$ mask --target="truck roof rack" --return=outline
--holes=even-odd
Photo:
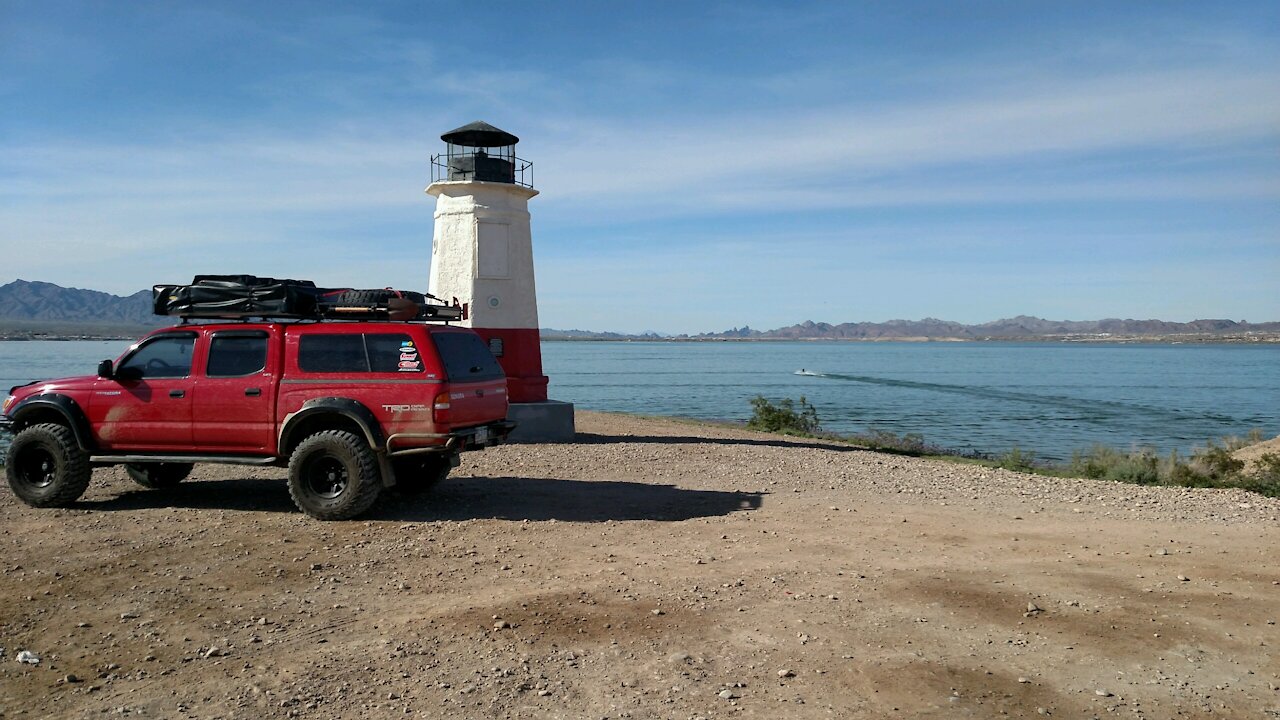
[[[162,284],[153,286],[153,311],[156,315],[195,319],[246,319],[250,318],[377,320],[409,321],[418,320],[450,322],[466,318],[466,308],[456,302],[448,304],[428,294],[390,289],[319,288],[312,281],[260,277],[249,275],[197,275],[189,285]]]

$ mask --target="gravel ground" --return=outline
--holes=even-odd
[[[1051,478],[672,421],[580,412],[576,444],[506,447],[467,455],[455,475],[424,499],[387,498],[366,520],[321,524],[293,510],[279,470],[206,465],[172,490],[142,490],[117,469],[101,469],[85,498],[72,509],[40,512],[0,496],[0,717],[313,718],[449,717],[648,718],[1115,717],[1280,718],[1280,562],[1280,501],[1237,491],[1154,488]]]

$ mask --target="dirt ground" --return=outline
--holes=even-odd
[[[880,718],[885,717],[1280,718],[1280,502],[1237,491],[1152,488],[1041,477],[691,424],[583,412],[575,444],[507,447],[467,455],[457,473],[426,498],[383,501],[366,520],[336,523],[312,521],[292,508],[280,471],[204,464],[177,489],[144,491],[117,469],[99,469],[88,493],[72,510],[34,511],[0,491],[0,718],[392,718]],[[38,665],[17,661],[21,650],[37,654]]]

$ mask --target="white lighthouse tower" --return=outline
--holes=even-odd
[[[508,376],[510,418],[519,424],[511,437],[513,441],[542,442],[573,440],[573,405],[547,399],[548,380],[542,369],[530,220],[528,201],[539,193],[531,186],[532,164],[516,157],[514,147],[519,138],[479,120],[441,135],[447,151],[432,157],[432,182],[425,192],[436,198],[429,292],[445,301],[457,300],[467,306],[467,317],[461,322],[482,336]]]

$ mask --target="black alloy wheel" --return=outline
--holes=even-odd
[[[293,451],[289,464],[289,492],[297,507],[306,514],[319,520],[343,520],[357,516],[368,510],[378,500],[382,487],[382,479],[376,455],[365,439],[349,431],[328,430],[316,433],[304,439]]]
[[[345,465],[337,458],[327,454],[313,456],[307,459],[302,469],[303,476],[311,492],[318,497],[330,500],[340,497],[347,488],[349,478]]]
[[[56,424],[38,424],[24,429],[15,436],[9,447],[6,462],[7,481],[15,494],[25,504],[35,507],[65,507],[78,499],[88,487],[92,470],[87,452],[80,447],[71,428]]]

